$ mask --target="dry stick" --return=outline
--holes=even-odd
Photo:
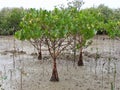
[[[20,90],[22,90],[23,89],[22,84],[22,77],[23,79],[22,74],[22,67],[20,70]]]
[[[13,38],[13,45],[14,43],[13,48],[13,67],[15,70],[15,38]]]
[[[1,82],[1,86],[0,86],[0,90],[5,90],[2,88],[1,87],[2,86],[4,85],[4,80],[6,77],[6,66],[4,64],[3,68],[4,68],[3,76],[1,71],[1,78],[2,76]]]
[[[95,58],[95,76],[96,74],[97,63],[97,59],[98,49],[98,45],[97,47],[98,43],[97,45],[98,35],[95,42],[96,42],[96,54],[94,60]]]
[[[95,74],[97,77],[97,71],[98,59],[98,48],[96,48],[97,52],[96,50],[95,61]]]
[[[92,77],[92,67],[94,66],[92,65],[93,64],[93,59],[90,59],[90,62],[89,62],[89,75],[90,75],[90,77]],[[91,82],[91,83],[89,83],[89,88],[92,86],[92,81],[91,81],[92,79],[89,79],[89,82]],[[89,57],[88,57],[89,58]]]
[[[23,60],[23,56],[22,55],[22,60],[20,60],[20,56],[19,54],[20,65],[19,69],[20,67],[20,90],[23,90],[23,85],[22,87],[23,83],[22,80],[23,82],[23,74],[22,76],[24,69],[24,63],[21,61]],[[21,42],[22,44],[22,52],[23,50],[23,41]],[[23,65],[21,64],[23,63]]]
[[[6,65],[4,65],[4,76],[6,76]]]
[[[116,75],[117,71],[116,67],[116,63],[114,61],[114,89],[116,89]],[[115,53],[115,39],[113,39],[113,45],[112,43],[113,49],[113,55],[112,53],[113,57]]]
[[[8,41],[8,46],[10,50],[10,42],[11,42],[9,38]]]
[[[20,90],[23,90],[23,75],[25,72],[24,71],[24,62],[20,63],[23,64],[22,66],[21,64],[20,73]]]
[[[110,46],[109,50],[110,54],[109,52],[108,64],[108,81],[110,84],[110,65],[112,53],[112,47],[111,49],[112,45],[112,40],[110,38]]]
[[[45,71],[44,73],[45,68],[43,67],[46,65],[43,65],[42,70],[43,68],[43,81],[44,79]],[[43,59],[43,64],[45,63]]]
[[[12,77],[13,73],[12,69],[9,70],[10,74],[10,80],[12,80]]]
[[[35,49],[36,49],[34,46],[34,52],[35,54]],[[35,61],[35,58],[33,58],[33,61]]]
[[[103,73],[105,63],[103,59],[102,64],[102,89],[103,87],[103,83],[104,79],[103,74],[104,76],[104,71]],[[103,52],[105,52],[105,48],[103,46]],[[103,45],[105,46],[105,41],[103,41]],[[102,39],[105,40],[105,38]],[[103,35],[105,35],[104,33]]]
[[[95,78],[97,78],[97,71],[98,59],[99,58],[98,53],[98,38],[99,40],[98,36],[97,34],[95,42],[96,44],[96,53],[94,58],[95,62],[94,60],[95,64]]]
[[[114,89],[116,90],[116,75],[117,71],[116,68],[116,64],[114,62]]]
[[[119,76],[119,70],[118,72],[119,67],[118,69],[117,66],[120,64],[116,63],[116,81],[117,80]],[[115,44],[114,43],[115,46],[116,48],[116,50],[116,51],[115,51],[118,56],[120,56],[119,52],[120,52],[118,49],[117,51],[118,48],[117,49],[118,46],[115,45],[117,43],[118,43],[118,41],[117,39],[115,43]],[[120,89],[119,87],[119,83],[116,83],[116,88],[118,88],[118,90]],[[119,58],[116,59],[119,60]],[[120,40],[120,39],[119,38],[119,40]]]
[[[103,87],[103,79],[104,81],[103,74],[103,70],[105,62],[104,64],[103,62],[102,67],[102,89]]]
[[[74,60],[73,66],[75,66],[76,56],[76,35],[73,37],[74,41],[74,47],[73,45],[74,49],[73,52],[74,50],[74,58],[73,62]]]

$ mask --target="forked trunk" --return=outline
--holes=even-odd
[[[38,60],[41,60],[42,58],[42,54],[41,50],[38,54]]]
[[[54,58],[53,67],[52,75],[50,81],[57,82],[59,81],[58,72],[57,71],[56,62],[56,58]]]
[[[79,57],[78,66],[84,66],[83,61],[82,52],[82,48],[80,48],[80,52]]]

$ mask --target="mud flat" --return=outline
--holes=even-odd
[[[16,39],[14,43],[14,40],[12,36],[8,37],[0,36],[0,81],[1,87],[5,90],[111,90],[112,86],[116,90],[120,90],[120,40],[112,40],[110,39],[106,36],[98,36],[93,39],[93,44],[89,46],[90,47],[84,49],[83,53],[84,61],[84,66],[82,67],[78,67],[76,63],[75,67],[73,64],[73,57],[72,53],[66,53],[66,51],[58,58],[57,63],[58,67],[57,67],[60,80],[59,82],[50,82],[49,80],[51,76],[52,72],[52,61],[47,51],[43,51],[43,60],[39,61],[36,56],[36,51],[32,45],[27,41],[22,42],[17,40]],[[99,54],[99,58],[95,58],[96,52],[98,56]],[[15,62],[15,66],[14,68],[13,62]]]

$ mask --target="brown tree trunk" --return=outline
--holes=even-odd
[[[54,58],[53,66],[52,75],[50,81],[58,82],[59,80],[57,69],[56,64],[56,58]]]
[[[42,54],[41,50],[38,54],[38,60],[41,60],[42,58]]]
[[[38,56],[38,60],[41,60],[42,58],[41,46],[41,41],[39,45],[40,45],[40,50],[38,54],[40,54]]]
[[[79,57],[78,66],[84,66],[83,61],[82,52],[82,48],[80,48],[80,52]]]

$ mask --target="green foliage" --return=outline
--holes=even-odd
[[[77,49],[79,47],[80,48],[86,44],[86,41],[93,37],[95,34],[95,27],[96,21],[97,23],[95,16],[94,18],[94,14],[89,11],[89,9],[86,9],[79,11],[75,8],[73,7],[74,8],[69,8],[70,10],[70,15],[71,13],[70,17],[72,17],[71,20],[70,25],[71,23],[71,28],[69,29],[71,36],[74,35],[72,36],[77,36],[77,39],[78,43],[77,41],[78,45],[77,43]]]
[[[50,11],[50,15],[49,13],[47,18],[49,18],[49,22],[48,20],[47,25],[48,28],[46,29],[48,33],[46,35],[47,37],[53,40],[53,39],[57,39],[67,37],[68,32],[68,28],[69,18],[67,14],[68,13],[64,11],[66,10],[62,10],[55,8],[51,13]]]
[[[96,30],[100,31],[98,32],[104,32],[102,33],[107,34],[112,38],[113,38],[117,36],[120,36],[120,28],[118,27],[120,27],[119,23],[120,19],[119,15],[120,17],[120,10],[118,9],[114,9],[116,10],[106,7],[108,6],[100,5],[96,8],[92,8],[88,9],[93,13],[97,13],[95,14],[96,20],[99,22],[94,26],[97,26]]]
[[[117,17],[113,16],[113,13],[116,12],[109,8],[103,5],[98,6],[100,7],[94,8],[95,7],[91,8],[85,9],[78,11],[77,7],[71,6],[70,6],[66,8],[62,8],[58,9],[59,8],[54,8],[54,10],[50,11],[45,10],[41,9],[40,10],[32,9],[31,9],[24,13],[24,17],[22,18],[22,22],[20,22],[20,26],[21,30],[15,33],[16,38],[23,40],[27,39],[27,40],[40,38],[43,37],[48,38],[52,40],[56,40],[61,38],[65,38],[71,36],[77,35],[77,37],[82,37],[82,42],[78,42],[80,43],[78,44],[85,45],[86,41],[93,37],[96,34],[97,30],[106,31],[108,35],[112,38],[113,38],[116,36],[120,36],[120,26],[118,21],[117,20],[117,19],[112,20],[112,19]],[[15,15],[13,14],[12,14],[13,16]],[[115,14],[116,16],[116,13]]]
[[[120,29],[118,27],[120,26],[114,21],[109,21],[106,25],[105,23],[105,27],[106,31],[108,34],[110,38],[114,38],[120,35]]]
[[[37,10],[33,9],[29,10],[30,11],[26,13],[21,23],[20,24],[21,30],[17,32],[16,32],[15,36],[19,39],[23,40],[27,39],[28,40],[37,38],[41,38],[42,36],[50,38],[53,40],[53,39],[62,38],[67,36],[68,28],[68,24],[67,26],[68,20],[67,21],[68,17],[66,17],[67,15],[68,14],[63,12],[65,12],[65,10],[61,10],[56,8],[52,11],[42,10],[43,9]]]
[[[3,8],[0,12],[0,35],[10,35],[14,34],[14,32],[20,29],[19,24],[23,16],[23,9],[21,8],[13,8],[11,9],[7,8]]]
[[[38,10],[32,9],[30,9],[27,13],[26,11],[24,18],[23,16],[21,23],[20,21],[20,26],[21,30],[15,33],[15,37],[21,40],[25,40],[25,39],[29,40],[33,38],[35,39],[36,38],[40,38],[42,35],[42,30],[40,29],[42,29],[40,25],[41,21],[39,18],[39,14]]]

